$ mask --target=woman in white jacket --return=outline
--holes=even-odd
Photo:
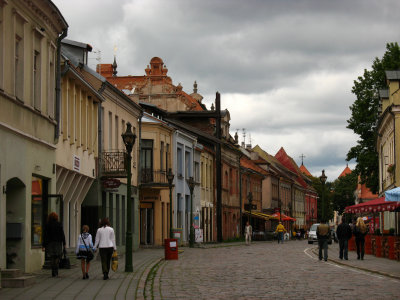
[[[99,248],[99,251],[101,259],[103,276],[103,279],[106,280],[110,277],[108,275],[109,273],[112,255],[114,250],[116,250],[115,235],[113,228],[110,225],[108,218],[102,218],[100,225],[101,227],[97,230],[94,247],[95,249]]]

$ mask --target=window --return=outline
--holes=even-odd
[[[34,108],[40,111],[41,111],[42,107],[41,98],[41,80],[42,76],[41,71],[42,73],[41,66],[41,55],[42,51],[41,47],[42,41],[42,37],[39,33],[35,32],[34,37],[34,41],[33,64],[33,90]]]
[[[171,167],[170,165],[169,158],[170,146],[167,142],[166,146],[166,150],[165,157],[166,165],[165,163],[166,167],[166,171],[167,170]]]
[[[48,114],[50,118],[54,119],[55,115],[55,80],[56,82],[55,73],[55,48],[51,45],[49,48],[49,66],[48,87]]]
[[[196,162],[194,164],[194,178],[195,182],[199,182],[200,180],[200,169],[199,164],[200,163]]]
[[[141,180],[143,183],[152,182],[153,178],[153,140],[146,140],[146,139],[141,142],[140,158],[141,176]]]
[[[24,64],[23,55],[23,41],[21,37],[17,35],[15,41],[15,91],[15,95],[17,99],[23,100],[23,80],[24,82],[23,73]]]
[[[178,176],[182,177],[183,172],[182,159],[182,149],[178,147],[177,150],[177,160]]]
[[[44,228],[43,211],[43,180],[36,177],[32,177],[32,186],[31,190],[32,200],[32,229],[31,242],[32,246],[40,246],[42,243],[42,233]]]
[[[118,116],[115,116],[115,149],[119,149],[119,141],[122,140],[122,137],[119,136],[119,128],[118,123],[119,125],[119,120]]]
[[[229,170],[229,191],[232,196],[233,193],[233,172],[231,168]]]
[[[108,147],[110,151],[112,148],[112,114],[113,113],[109,112],[108,133],[109,133],[108,136]]]
[[[164,142],[161,142],[160,149],[160,170],[162,171],[167,169],[165,168],[164,167]]]
[[[185,178],[189,178],[191,175],[191,156],[189,151],[185,151]]]

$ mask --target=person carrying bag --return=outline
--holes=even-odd
[[[85,225],[82,228],[82,232],[78,238],[76,253],[78,259],[81,259],[81,265],[82,275],[83,275],[82,279],[88,279],[89,277],[88,273],[89,271],[90,265],[90,261],[94,258],[92,237],[89,233],[89,226]]]

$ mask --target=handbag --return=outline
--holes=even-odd
[[[87,262],[91,261],[94,257],[94,255],[92,251],[88,249],[83,237],[81,233],[81,237],[84,244],[87,252],[86,259]]]
[[[112,262],[111,269],[115,272],[117,271],[118,267],[118,257],[117,252],[115,249],[112,256]]]
[[[63,253],[63,254],[60,260],[59,264],[59,268],[68,269],[72,268],[71,267],[70,260],[67,256],[66,254],[66,250],[64,248]]]

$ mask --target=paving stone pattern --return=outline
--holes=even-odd
[[[400,299],[400,280],[386,277],[343,266],[339,266],[332,262],[319,261],[309,248],[317,247],[308,244],[304,241],[291,241],[284,244],[265,242],[254,243],[250,246],[230,247],[203,249],[188,249],[181,255],[177,261],[166,261],[160,267],[158,273],[159,287],[153,293],[154,299]],[[329,256],[338,257],[337,246],[330,249]],[[400,269],[400,263],[393,261],[391,264]],[[366,256],[364,261],[357,261],[366,263],[370,256]],[[355,255],[351,252],[350,259],[355,259]]]
[[[36,284],[27,288],[0,289],[0,300],[17,299],[23,300],[36,299],[80,299],[84,300],[93,299],[99,300],[108,299],[264,299],[400,299],[400,262],[367,255],[363,261],[357,260],[355,252],[349,252],[349,261],[339,260],[337,244],[329,246],[329,262],[319,261],[316,255],[316,245],[308,245],[306,241],[290,241],[284,244],[273,242],[255,242],[250,247],[242,243],[204,245],[200,248],[184,248],[178,260],[164,261],[164,249],[141,249],[133,254],[134,273],[124,273],[124,257],[120,258],[118,272],[110,272],[111,278],[105,282],[102,278],[100,260],[92,262],[89,280],[82,280],[79,264],[69,270],[60,270],[60,278],[52,278],[49,270],[43,270],[37,274]]]

